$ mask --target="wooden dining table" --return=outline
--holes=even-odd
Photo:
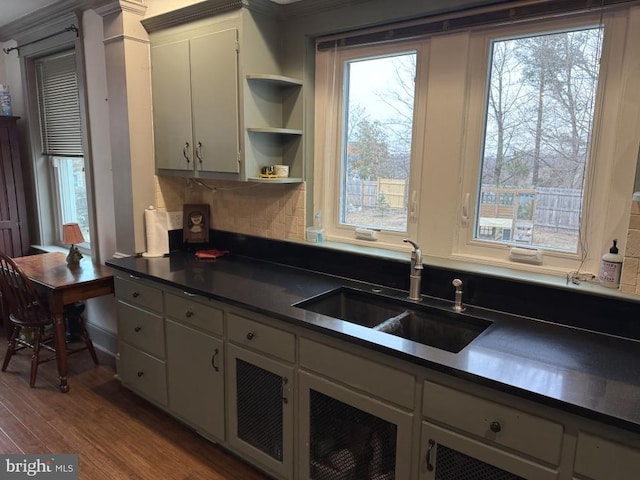
[[[68,359],[66,341],[64,306],[92,298],[114,293],[113,273],[109,267],[95,263],[89,258],[83,258],[78,265],[68,266],[66,262],[66,253],[55,252],[12,258],[19,267],[34,283],[42,295],[47,297],[50,309],[54,319],[54,331],[57,365],[61,391],[65,393],[69,390],[67,379],[68,369]]]

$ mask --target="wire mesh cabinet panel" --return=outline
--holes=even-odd
[[[557,480],[558,472],[554,469],[545,466],[476,440],[423,421],[422,427],[420,480]]]
[[[361,394],[309,373],[299,372],[298,382],[300,415],[300,473],[299,478],[321,480],[402,480],[411,478],[411,427],[413,415],[370,397]]]
[[[229,382],[228,387],[229,427],[229,443],[242,453],[283,478],[293,478],[293,368],[257,353],[229,344],[228,351]]]

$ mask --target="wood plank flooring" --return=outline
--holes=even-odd
[[[215,444],[210,442],[123,387],[115,377],[113,368],[106,365],[93,366],[87,351],[69,357],[69,392],[63,395],[57,388],[57,378],[55,361],[40,365],[36,386],[32,389],[28,386],[30,354],[24,351],[12,359],[6,372],[0,372],[0,452],[31,454],[53,453],[57,454],[70,453],[79,455],[79,478],[89,480],[147,479],[152,480],[174,479],[205,480],[263,480],[269,478]],[[4,332],[0,329],[0,362],[4,357],[6,346]]]

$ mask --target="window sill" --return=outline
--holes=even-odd
[[[567,281],[566,273],[559,270],[557,274],[533,272],[529,270],[530,266],[523,264],[514,264],[513,267],[490,265],[474,261],[470,258],[446,258],[431,256],[423,254],[423,262],[426,269],[430,266],[496,278],[505,279],[516,282],[533,284],[592,295],[640,302],[640,296],[604,287],[598,284],[585,281],[575,284]],[[311,246],[390,260],[410,262],[411,253],[391,250],[372,246],[366,246],[334,241],[326,241],[318,243],[299,241],[299,243]]]

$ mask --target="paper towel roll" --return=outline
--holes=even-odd
[[[143,253],[143,257],[159,257],[169,253],[167,219],[165,213],[157,211],[154,206],[149,206],[144,213],[146,236],[147,252]]]

